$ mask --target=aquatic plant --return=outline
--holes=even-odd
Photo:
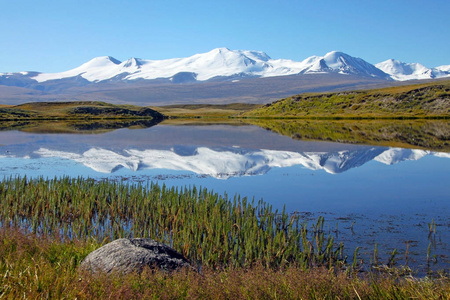
[[[301,224],[299,214],[274,211],[270,205],[261,200],[256,203],[236,195],[230,200],[227,195],[221,195],[200,187],[170,188],[153,183],[141,184],[129,184],[111,181],[95,181],[91,179],[63,177],[49,180],[42,178],[33,179],[14,177],[9,177],[0,182],[0,221],[2,227],[17,227],[29,232],[44,235],[57,235],[65,239],[81,239],[94,238],[100,242],[125,237],[148,237],[169,245],[194,262],[217,268],[243,266],[248,267],[258,263],[268,267],[281,267],[294,263],[305,269],[315,266],[341,267],[345,261],[342,244],[335,245],[333,237],[324,235],[324,218],[320,217],[309,231],[307,224]]]

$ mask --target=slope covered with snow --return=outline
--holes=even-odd
[[[432,79],[450,76],[450,64],[430,69],[418,63],[409,64],[390,59],[380,63],[373,65],[360,58],[354,57],[340,51],[332,51],[323,56],[312,56],[300,61],[295,61],[287,59],[273,59],[262,51],[232,50],[225,48],[217,48],[208,52],[193,55],[189,57],[158,60],[131,58],[122,62],[110,56],[104,56],[95,58],[74,69],[58,73],[21,72],[0,74],[0,84],[7,85],[25,86],[31,82],[38,84],[50,81],[73,79],[79,79],[88,82],[146,80],[163,79],[178,83],[213,80],[231,80],[248,77],[269,77],[302,74],[330,73],[354,75],[358,76],[388,80]]]
[[[307,67],[301,73],[327,73],[331,72],[343,74],[350,74],[366,76],[385,79],[391,79],[388,75],[371,64],[360,58],[353,57],[344,53],[336,51],[328,52],[324,57],[313,56],[303,61]]]
[[[168,78],[172,78],[178,74],[192,74],[192,77],[199,81],[206,81],[214,78],[243,77],[268,77],[298,74],[323,73],[334,73],[358,75],[386,79],[390,79],[387,75],[362,59],[353,57],[344,53],[335,51],[328,53],[324,56],[312,56],[300,62],[284,59],[272,59],[266,54],[260,51],[232,50],[225,48],[217,48],[206,53],[198,54],[185,58],[179,58],[160,60],[151,60],[132,58],[126,61],[121,62],[109,56],[96,58],[74,69],[59,73],[41,73],[31,78],[39,82],[79,76],[91,82],[96,82],[115,79],[126,80]]]
[[[441,78],[450,76],[450,66],[442,66],[435,68],[428,68],[419,63],[406,63],[398,61],[399,60],[390,59],[376,64],[375,66],[384,72],[390,75],[392,79],[400,81],[412,80],[429,79]]]
[[[97,57],[89,61],[74,69],[67,71],[59,73],[40,73],[36,76],[31,78],[39,82],[43,82],[47,81],[73,77],[80,76],[90,81],[98,81],[103,79],[101,78],[109,78],[114,77],[116,73],[119,66],[120,66],[121,62],[109,56],[104,56],[102,57]]]

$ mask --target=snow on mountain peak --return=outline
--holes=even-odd
[[[443,65],[435,68],[434,69],[444,72],[448,72],[450,75],[450,65]]]
[[[378,68],[388,74],[394,79],[404,81],[402,80],[421,79],[428,79],[433,78],[432,70],[418,63],[404,63],[397,60],[391,59],[382,62],[375,65]]]
[[[139,59],[135,58],[131,58],[124,62],[123,63],[123,67],[128,68],[140,68],[140,66],[144,63]]]
[[[40,73],[36,76],[31,78],[39,82],[44,82],[46,81],[81,76],[90,81],[100,81],[109,78],[110,74],[114,74],[115,69],[122,63],[118,60],[110,56],[102,56],[100,57],[96,57],[76,68],[71,70],[59,73]]]
[[[395,80],[401,81],[410,80],[430,79],[446,77],[450,77],[450,66],[442,66],[434,68],[428,68],[419,63],[406,63],[393,59],[389,59],[374,65],[378,68],[391,76]]]
[[[118,65],[122,62],[110,56],[102,56],[100,57],[96,57],[83,64],[79,67],[72,70],[84,69],[97,68],[102,68],[114,66]]]
[[[340,51],[332,51],[323,56],[312,56],[300,62],[286,59],[272,59],[265,53],[260,51],[240,50],[231,50],[225,47],[220,47],[205,53],[196,54],[189,57],[160,60],[150,60],[134,58],[121,62],[110,56],[97,57],[72,70],[59,73],[34,73],[27,76],[39,82],[80,76],[91,82],[98,82],[108,80],[127,80],[164,78],[177,82],[185,82],[204,81],[216,78],[224,80],[232,80],[237,77],[268,77],[300,74],[323,73],[332,73],[347,74],[391,80],[401,80],[434,78],[450,76],[450,66],[445,66],[429,69],[420,64],[407,64],[391,59],[374,66],[360,58],[353,57]],[[176,74],[182,74],[181,78]],[[176,76],[177,80],[173,80]]]
[[[324,57],[316,56],[312,56],[302,61],[304,68],[301,72],[306,74],[313,73],[332,73],[349,74],[386,79],[390,79],[389,75],[386,74],[369,63],[360,58],[353,57],[345,53],[338,51],[330,51]]]
[[[343,58],[347,57],[351,57],[350,56],[342,52],[334,50],[335,51],[331,51],[325,54],[326,55],[322,58],[326,59],[324,60],[331,63],[336,62]]]

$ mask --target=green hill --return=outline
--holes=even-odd
[[[117,119],[140,118],[162,119],[164,117],[161,113],[149,108],[130,105],[115,105],[103,102],[89,101],[77,101],[75,102],[41,102],[29,103],[13,106],[6,106],[0,107],[0,120],[20,120],[39,119],[48,120],[79,119]]]
[[[435,117],[448,118],[450,115],[450,80],[438,81],[430,83],[370,90],[345,92],[304,94],[297,95],[268,104],[256,109],[242,114],[243,117],[274,118],[424,118]]]

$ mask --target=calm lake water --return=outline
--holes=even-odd
[[[450,154],[433,151],[320,142],[297,141],[254,126],[211,125],[207,126],[179,126],[159,125],[145,129],[121,129],[101,134],[40,134],[15,131],[0,131],[0,178],[19,175],[30,177],[80,176],[102,179],[106,178],[130,182],[145,181],[156,181],[167,186],[201,186],[222,194],[227,193],[230,197],[236,194],[257,200],[262,199],[281,211],[284,205],[289,212],[300,212],[306,222],[315,222],[320,215],[325,217],[327,233],[334,235],[338,242],[343,241],[351,258],[353,248],[360,246],[361,258],[368,264],[376,242],[385,263],[393,249],[398,249],[397,262],[405,263],[405,252],[408,247],[408,265],[424,270],[427,264],[427,249],[431,243],[432,269],[450,269]],[[428,224],[433,221],[437,223],[436,234],[429,235]]]

